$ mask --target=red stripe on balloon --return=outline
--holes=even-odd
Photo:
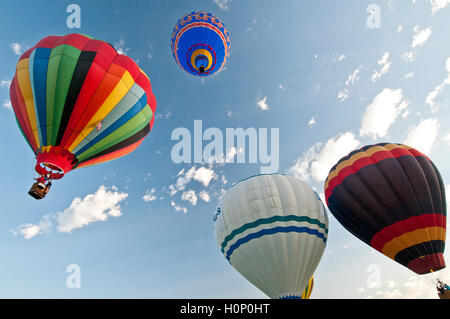
[[[370,242],[371,246],[381,252],[385,244],[389,242],[395,238],[400,236],[406,233],[411,232],[418,229],[422,229],[430,227],[446,227],[446,217],[441,214],[425,214],[418,216],[414,216],[404,220],[398,221],[384,228],[373,236]],[[445,238],[441,239],[444,240]]]

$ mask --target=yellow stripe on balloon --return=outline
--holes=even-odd
[[[16,72],[19,85],[26,107],[28,118],[29,119],[32,131],[37,147],[38,149],[40,146],[40,144],[38,131],[36,117],[34,102],[33,94],[30,80],[29,69],[29,58],[27,58],[19,61],[17,65],[17,70]]]
[[[381,252],[390,258],[394,259],[397,253],[409,247],[420,244],[426,242],[438,240],[444,240],[446,237],[442,238],[442,232],[441,227],[428,227],[426,228],[418,229],[414,231],[406,233],[393,239],[384,245]]]
[[[196,57],[200,55],[204,55],[207,57],[208,61],[208,65],[205,69],[205,71],[209,69],[212,65],[212,63],[213,59],[211,54],[208,50],[204,49],[198,49],[194,51],[191,57],[191,64],[198,72],[199,70],[196,65],[195,62]]]
[[[128,92],[135,82],[134,80],[128,71],[125,71],[121,79],[116,86],[102,104],[89,122],[84,128],[71,145],[70,144],[69,151],[72,152],[76,148],[91,131],[97,127],[97,126],[109,113],[122,99]]]

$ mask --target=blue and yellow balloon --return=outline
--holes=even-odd
[[[208,76],[218,72],[223,68],[230,53],[230,40],[228,31],[220,20],[210,13],[199,11],[195,11],[188,14],[181,18],[174,28],[171,41],[171,46],[173,55],[178,65],[187,72],[195,76]]]

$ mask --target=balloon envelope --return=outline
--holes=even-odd
[[[301,181],[291,176],[275,174],[254,176],[238,183],[229,189],[223,196],[214,218],[214,224],[216,237],[219,248],[233,267],[258,288],[272,298],[300,298],[312,276],[324,252],[328,233],[328,218],[324,207],[319,197],[311,188]]]
[[[126,155],[138,147],[153,125],[156,101],[151,89],[150,80],[131,58],[118,53],[109,43],[80,34],[71,34],[64,36],[51,36],[44,38],[20,57],[10,89],[11,102],[19,127],[37,159],[36,169],[40,175],[50,171],[53,179],[61,178],[67,172],[74,169],[104,162]]]
[[[171,40],[171,47],[174,58],[178,65],[187,72],[195,76],[207,76],[218,72],[223,68],[229,55],[230,47],[230,40],[228,31],[220,20],[210,13],[199,11],[195,11],[186,15],[178,21],[174,28]]]
[[[429,158],[415,149],[406,145],[382,143],[375,145],[368,145],[345,156],[331,169],[325,183],[325,195],[328,207],[337,220],[349,231],[357,237],[390,258],[419,274],[423,274],[439,270],[445,267],[443,255],[445,245],[446,225],[446,200],[444,184],[437,168]]]

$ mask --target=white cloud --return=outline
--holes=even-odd
[[[181,197],[182,200],[188,201],[192,204],[190,205],[196,206],[198,199],[195,191],[193,190],[189,190],[184,192],[183,193]]]
[[[381,67],[381,69],[379,71],[375,70],[374,71],[372,75],[371,80],[374,82],[381,78],[381,77],[389,71],[391,65],[391,61],[389,61],[389,56],[390,56],[389,52],[385,52],[381,59],[378,61],[378,65],[382,66]]]
[[[353,133],[349,132],[346,132],[329,139],[326,143],[317,143],[304,154],[296,160],[295,164],[288,171],[295,176],[306,181],[312,178],[315,180],[320,182],[325,180],[332,166],[341,158],[346,155],[351,151],[357,148],[360,144]]]
[[[449,145],[450,145],[450,132],[449,132],[441,138],[443,141]]]
[[[170,196],[174,196],[178,191],[175,187],[174,185],[170,185],[169,187],[170,193],[169,191],[170,195]]]
[[[267,110],[269,109],[269,105],[267,103],[267,96],[262,97],[264,98],[259,98],[257,99],[257,103],[258,107],[262,110]]]
[[[50,232],[55,223],[59,232],[71,233],[74,229],[81,228],[93,222],[104,221],[110,217],[117,217],[122,216],[119,203],[126,198],[128,194],[118,192],[117,188],[113,186],[109,188],[102,185],[94,194],[89,194],[82,199],[77,197],[72,202],[70,206],[63,211],[55,214],[47,214],[42,217],[41,221],[36,224],[27,223],[20,226],[11,232],[16,236],[21,234],[25,239],[29,239],[41,234]]]
[[[397,29],[397,30],[398,33],[402,32],[403,28],[402,24],[401,26],[400,24]]]
[[[228,10],[229,8],[229,2],[230,4],[231,0],[213,0],[214,3],[222,10]]]
[[[349,96],[349,88],[356,83],[359,79],[359,74],[362,67],[360,65],[360,67],[354,70],[353,73],[348,76],[345,82],[345,87],[338,92],[338,99],[342,102],[346,100]]]
[[[369,298],[386,299],[437,299],[436,280],[439,278],[448,278],[449,273],[447,269],[445,269],[438,272],[425,276],[411,275],[402,285],[392,280],[386,281],[383,283],[381,289],[374,292],[375,296],[369,296]]]
[[[315,126],[316,122],[315,118],[313,116],[308,123],[308,126],[311,127]]]
[[[10,44],[10,48],[13,50],[16,55],[20,56],[22,53],[23,48],[21,44],[17,43],[16,44],[15,42]]]
[[[223,185],[227,184],[228,180],[226,179],[225,175],[222,175],[221,177],[221,181]]]
[[[449,3],[450,5],[450,0],[426,0],[431,4],[432,8],[432,15],[441,9],[445,8]]]
[[[11,86],[11,81],[9,80],[1,80],[0,85],[1,88],[7,87],[9,90],[10,84]]]
[[[432,31],[431,27],[423,28],[425,29],[420,29],[418,25],[413,28],[414,34],[412,39],[412,43],[411,45],[412,49],[422,46],[427,42],[432,33]],[[417,52],[416,50],[412,50],[404,53],[403,52],[402,57],[405,61],[410,62],[414,61]]]
[[[193,165],[187,172],[183,169],[177,174],[178,178],[176,184],[176,189],[180,190],[184,190],[187,184],[193,180],[197,181],[201,183],[206,187],[207,187],[213,178],[217,178],[216,174],[215,174],[214,170],[206,167],[199,167],[198,169]]]
[[[125,42],[124,38],[121,38],[119,41],[114,43],[114,47],[119,54],[127,55],[128,52],[130,48],[126,48],[125,46]]]
[[[407,145],[416,148],[420,151],[425,154],[430,154],[433,146],[437,138],[439,129],[439,124],[437,119],[431,119],[422,120],[418,125],[413,127],[409,129],[407,138],[403,143]]]
[[[185,214],[187,213],[187,208],[184,207],[176,204],[174,201],[171,201],[171,205],[174,209],[174,210],[178,212],[181,211]]]
[[[106,221],[110,217],[118,217],[122,215],[119,203],[127,198],[128,194],[118,192],[116,187],[107,188],[103,185],[93,194],[89,194],[82,199],[77,197],[72,202],[70,206],[61,212],[57,213],[58,229],[59,232],[71,232],[75,229],[85,226],[93,222],[102,221]]]
[[[374,98],[372,102],[366,109],[365,113],[364,113],[360,130],[360,136],[371,136],[374,140],[378,137],[386,137],[390,126],[394,123],[398,115],[407,108],[408,104],[406,101],[403,101],[403,93],[401,89],[394,90],[389,88],[386,88]]]
[[[37,235],[50,232],[52,225],[51,219],[51,215],[47,214],[48,215],[44,215],[42,219],[39,223],[35,224],[28,223],[20,226],[15,230],[12,230],[12,233],[16,236],[21,235],[26,239],[30,239],[36,236]]]
[[[160,119],[161,118],[165,119],[169,119],[171,115],[171,112],[167,111],[166,112],[165,114],[159,113],[156,114],[156,119]]]
[[[337,96],[340,101],[342,102],[346,100],[349,96],[349,90],[347,88],[343,88],[343,89],[339,91]]]
[[[10,100],[4,100],[3,107],[9,110],[12,110],[12,105]]]
[[[403,79],[410,79],[414,77],[414,72],[410,72],[404,76]]]
[[[405,53],[404,54],[403,52],[402,57],[405,61],[410,62],[414,61],[416,52],[414,51],[410,51]]]
[[[355,69],[353,73],[349,75],[345,83],[347,85],[345,86],[353,85],[359,78],[359,76],[360,68],[356,69]]]
[[[156,194],[156,189],[154,188],[147,190],[145,195],[143,196],[143,200],[147,202],[153,201],[157,199],[156,198],[155,192]]]
[[[447,86],[450,85],[450,57],[448,57],[446,61],[446,65],[447,77],[428,94],[426,98],[426,102],[430,107],[430,108],[433,113],[437,112],[441,105],[435,101],[435,100],[440,93],[442,93]]]
[[[210,196],[209,193],[204,190],[202,190],[199,194],[199,196],[202,200],[206,202],[210,202],[211,198],[210,200]],[[224,177],[223,175],[222,177]]]
[[[347,56],[345,54],[341,54],[337,56],[335,55],[333,55],[333,62],[340,62],[344,60],[344,58],[345,60]]]
[[[419,46],[423,46],[427,41],[431,35],[432,34],[432,30],[431,27],[428,27],[421,30],[418,26],[416,26],[412,29],[415,33],[412,40],[412,48],[418,47]]]

